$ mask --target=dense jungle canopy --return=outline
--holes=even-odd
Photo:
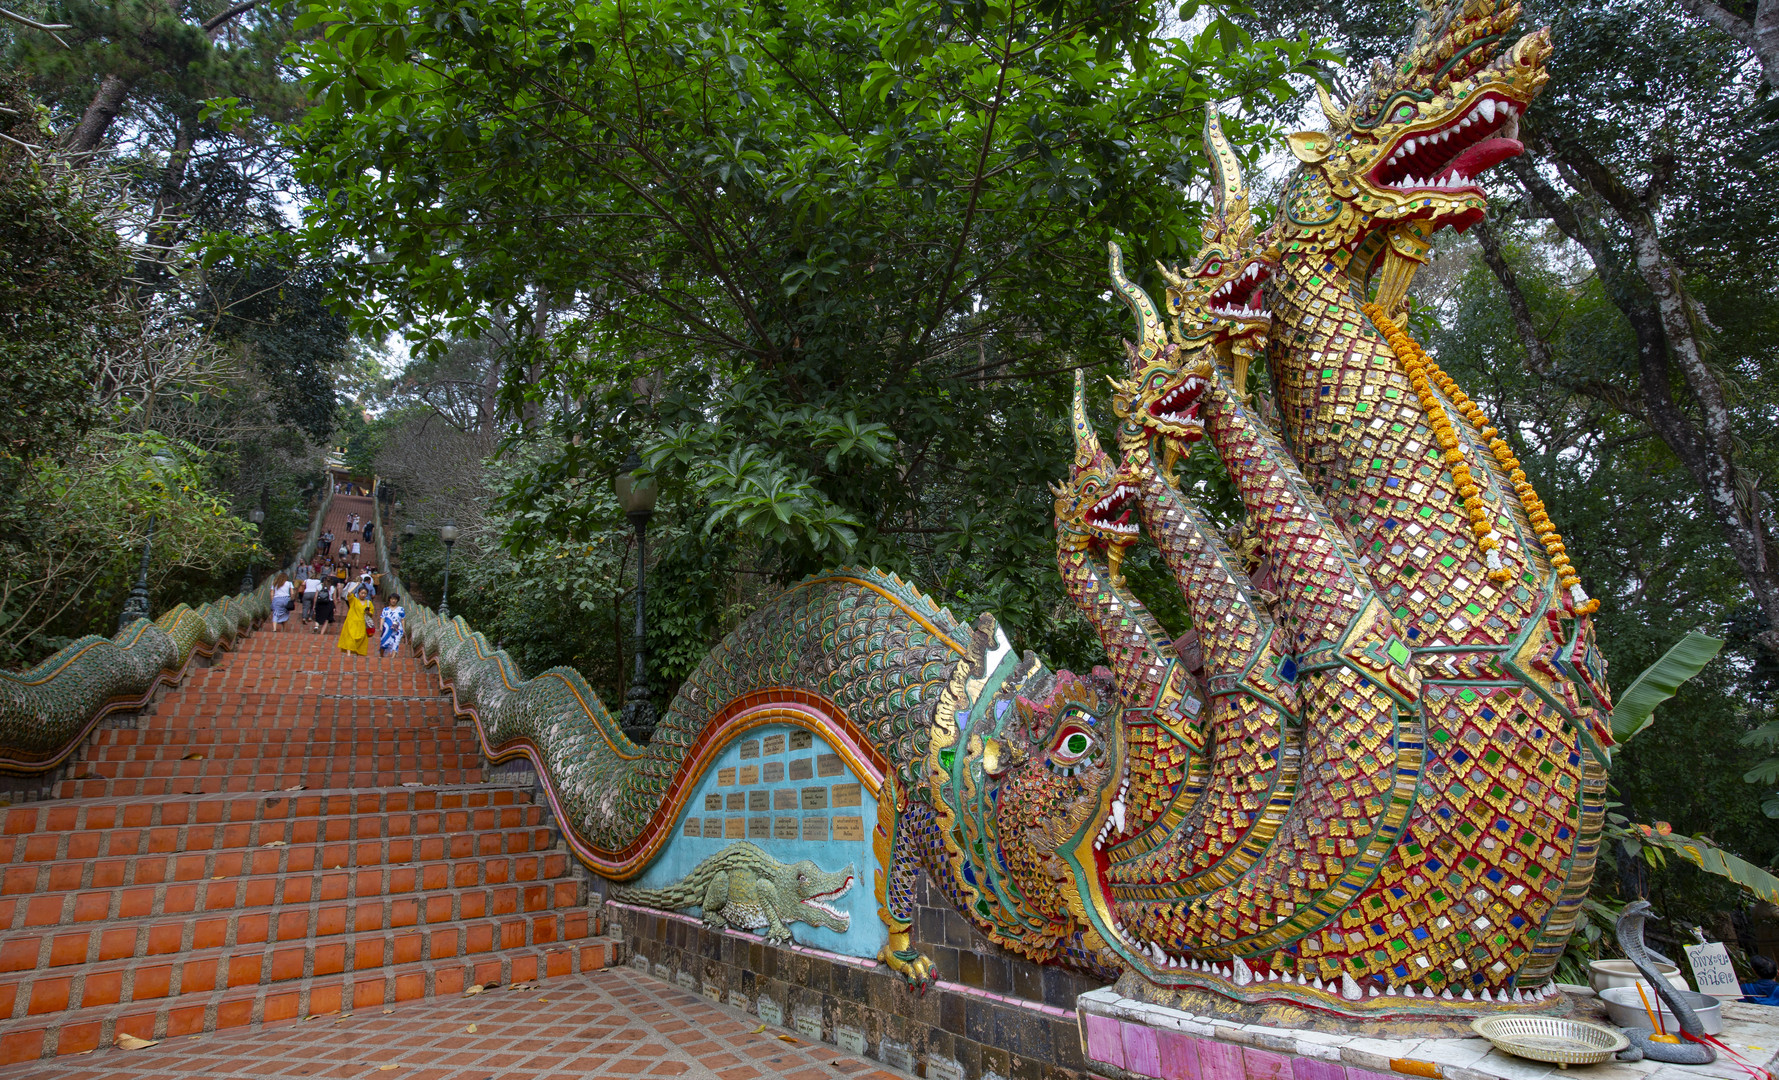
[[[965,617],[994,610],[1017,642],[1062,666],[1098,663],[1098,645],[1053,572],[1050,482],[1066,473],[1071,375],[1118,373],[1126,316],[1107,291],[1105,242],[1118,240],[1132,269],[1180,259],[1195,247],[1209,188],[1199,135],[1208,103],[1220,103],[1265,217],[1283,183],[1282,134],[1315,123],[1314,86],[1341,100],[1406,39],[1419,9],[1400,0],[1155,3],[1151,0],[656,0],[223,2],[36,0],[0,8],[0,378],[7,436],[0,457],[0,652],[15,667],[114,621],[138,559],[146,510],[157,516],[154,607],[213,596],[287,548],[329,446],[357,472],[385,477],[415,535],[401,543],[405,579],[436,595],[445,555],[436,526],[458,523],[450,600],[529,671],[574,664],[614,703],[626,690],[634,538],[612,495],[613,477],[634,451],[663,485],[649,545],[649,684],[661,702],[721,636],[774,591],[812,569],[857,562],[899,572]],[[1553,80],[1522,126],[1529,153],[1492,173],[1490,220],[1464,235],[1444,234],[1414,293],[1414,332],[1506,431],[1596,597],[1601,641],[1621,687],[1690,630],[1727,638],[1726,650],[1619,756],[1614,791],[1628,820],[1665,820],[1767,867],[1779,860],[1779,574],[1768,479],[1779,466],[1779,0],[1526,0],[1525,22],[1554,27]],[[1761,920],[1735,892],[1623,834],[1596,894],[1607,904],[1641,892],[1746,944]],[[1170,629],[1185,628],[1158,564],[1138,551],[1126,571]],[[1186,466],[1225,526],[1240,514],[1219,466],[1205,453]],[[268,509],[259,552],[242,514]]]

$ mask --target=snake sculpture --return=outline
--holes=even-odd
[[[1716,1060],[1715,1049],[1698,1039],[1706,1034],[1699,1019],[1690,1005],[1659,970],[1658,964],[1675,966],[1672,961],[1650,949],[1645,942],[1644,929],[1652,907],[1647,901],[1640,900],[1627,905],[1616,922],[1616,936],[1621,949],[1678,1021],[1683,1035],[1679,1042],[1664,1041],[1653,1031],[1627,1029],[1625,1033],[1633,1048],[1620,1054],[1621,1060],[1636,1060],[1640,1057],[1667,1063],[1695,1065],[1710,1064]]]

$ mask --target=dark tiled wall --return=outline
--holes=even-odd
[[[916,947],[934,959],[941,979],[1071,1011],[1070,1018],[1055,1017],[1027,1007],[934,988],[923,996],[911,992],[899,977],[882,968],[868,970],[702,928],[684,921],[621,908],[606,911],[609,932],[621,934],[636,966],[713,999],[725,1001],[805,1034],[933,1080],[1084,1080],[1089,1076],[1072,1014],[1076,995],[1101,983],[1013,956],[984,939],[953,910],[929,903],[924,877],[917,888],[920,905],[914,929]]]

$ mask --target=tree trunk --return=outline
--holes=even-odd
[[[115,74],[107,74],[103,78],[80,122],[67,138],[67,149],[77,154],[90,155],[96,151],[127,97],[132,84]]]
[[[1517,330],[1526,348],[1528,368],[1537,374],[1543,375],[1549,372],[1551,361],[1549,346],[1536,331],[1530,308],[1513,269],[1506,259],[1492,223],[1485,220],[1473,227],[1471,234],[1478,239],[1484,260],[1502,287]]]
[[[1704,360],[1704,346],[1677,268],[1662,248],[1655,207],[1660,195],[1653,189],[1640,197],[1581,146],[1531,133],[1530,138],[1615,215],[1629,238],[1634,267],[1626,267],[1604,239],[1601,224],[1564,198],[1523,158],[1512,163],[1513,170],[1531,196],[1562,231],[1587,251],[1609,296],[1633,328],[1639,352],[1639,391],[1648,424],[1675,454],[1697,486],[1768,624],[1758,639],[1764,648],[1779,655],[1779,578],[1766,551],[1767,541],[1759,508],[1740,494],[1744,487],[1758,487],[1759,476],[1745,475],[1735,460],[1733,422],[1722,383]],[[1674,401],[1672,373],[1677,365],[1700,422]]]

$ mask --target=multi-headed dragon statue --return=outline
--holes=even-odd
[[[1346,110],[1322,100],[1331,130],[1290,137],[1299,165],[1272,228],[1257,237],[1237,161],[1212,114],[1205,137],[1217,177],[1217,207],[1193,264],[1164,272],[1171,326],[1112,254],[1112,277],[1141,331],[1114,394],[1117,458],[1101,447],[1077,382],[1074,469],[1056,496],[1059,571],[1102,639],[1110,664],[1083,678],[1015,655],[990,615],[967,627],[895,578],[856,569],[811,577],[741,625],[685,684],[648,747],[632,747],[599,708],[596,735],[548,718],[546,674],[525,684],[472,666],[500,661],[465,629],[421,632],[475,698],[493,754],[540,757],[573,845],[608,878],[634,877],[670,838],[682,793],[719,743],[763,715],[818,725],[862,773],[879,777],[877,899],[890,938],[881,959],[916,984],[933,974],[910,940],[915,881],[921,872],[989,937],[1015,953],[1119,978],[1126,993],[1290,1021],[1460,1019],[1487,1011],[1558,1007],[1549,981],[1592,877],[1601,823],[1610,702],[1579,579],[1506,441],[1398,325],[1408,286],[1437,229],[1479,221],[1487,203],[1474,177],[1519,150],[1516,119],[1546,80],[1547,32],[1511,37],[1519,7],[1496,0],[1433,2],[1412,46]],[[1203,439],[1236,483],[1246,515],[1239,536],[1227,542],[1172,477],[1176,460]],[[1176,642],[1123,584],[1122,553],[1143,538],[1156,545],[1189,610],[1193,628]],[[1248,393],[1254,365],[1263,363],[1267,391]]]

